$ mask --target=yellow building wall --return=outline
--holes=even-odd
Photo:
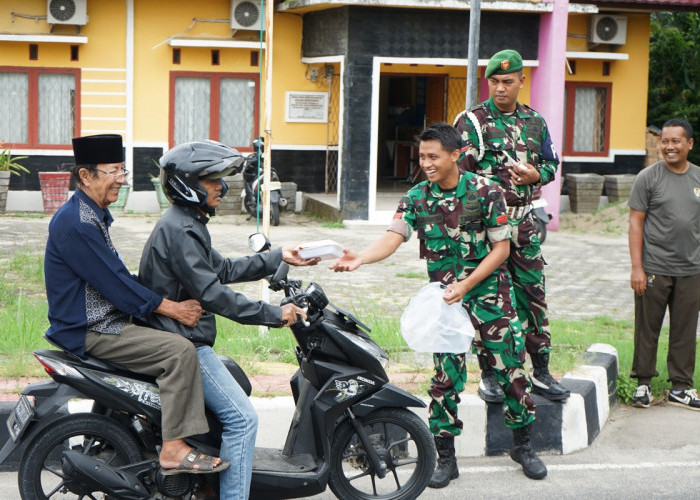
[[[228,1],[222,0],[193,3],[189,0],[140,0],[135,2],[134,79],[134,142],[154,142],[167,143],[169,136],[169,119],[170,73],[176,71],[258,73],[258,67],[249,67],[249,50],[220,48],[220,66],[211,65],[211,48],[201,47],[181,47],[181,64],[172,64],[173,48],[167,42],[170,37],[181,37],[231,39],[231,29],[228,23],[202,22],[193,22],[193,18],[204,19],[227,19],[230,14]]]
[[[324,64],[317,64],[309,65],[301,63],[302,25],[301,17],[290,14],[277,14],[274,18],[274,28],[275,38],[273,48],[272,127],[273,142],[279,144],[310,145],[325,145],[329,127],[328,123],[298,123],[285,121],[286,91],[309,92],[328,92],[329,81],[324,78]],[[318,78],[316,82],[310,80],[311,68],[315,67],[318,71]],[[334,65],[334,74],[339,74],[339,65]],[[330,98],[329,103],[338,101]]]
[[[80,28],[79,34],[75,26],[67,25],[55,25],[53,31],[45,19],[33,20],[20,15],[46,16],[46,0],[26,0],[7,7],[0,16],[0,32],[9,34],[32,35],[50,34],[57,35],[87,36],[88,44],[78,44],[78,61],[71,61],[71,43],[16,41],[0,43],[0,65],[9,66],[61,68],[81,68],[80,85],[81,120],[79,134],[84,135],[103,132],[124,133],[126,125],[125,21],[126,17],[124,2],[88,2],[88,23]],[[38,44],[38,60],[29,60],[29,43]],[[12,12],[19,15],[12,16]]]
[[[168,140],[169,122],[170,74],[176,71],[188,71],[222,73],[263,74],[258,87],[260,98],[259,109],[260,135],[264,129],[265,103],[265,50],[261,55],[258,66],[251,66],[251,52],[258,49],[220,48],[220,66],[211,65],[211,47],[180,47],[181,55],[180,65],[172,62],[173,47],[166,42],[172,36],[199,38],[232,39],[232,31],[228,23],[204,22],[193,23],[193,19],[227,19],[230,15],[230,0],[220,0],[193,4],[190,0],[139,0],[135,5],[135,70],[134,99],[135,111],[134,142],[164,142]],[[288,14],[275,14],[273,23],[274,37],[273,50],[272,129],[273,143],[280,144],[309,145],[326,144],[327,124],[285,122],[285,94],[287,90],[328,92],[328,83],[322,76],[315,83],[307,79],[309,68],[300,62],[302,22],[300,17]],[[236,33],[235,40],[259,41],[261,35],[256,30]],[[325,74],[323,65],[316,65],[321,75]],[[336,64],[335,74],[340,71]]]
[[[601,82],[612,83],[610,134],[610,150],[645,150],[645,128],[647,117],[648,74],[649,68],[649,40],[650,30],[648,14],[627,14],[627,31],[626,44],[617,48],[599,47],[598,50],[629,54],[629,60],[610,60],[610,75],[603,76],[603,60],[576,59],[576,73],[572,75],[567,73],[566,81],[593,82]],[[569,19],[567,51],[588,51],[588,41],[584,37],[588,32],[589,15],[571,15]]]
[[[172,64],[172,48],[166,41],[173,36],[232,38],[232,30],[227,22],[193,22],[193,18],[227,20],[230,15],[230,0],[195,2],[188,0],[136,0],[134,4],[135,27],[134,52],[134,142],[168,142],[170,77],[171,71],[190,71],[259,74],[264,67],[264,52],[257,67],[250,64],[251,49],[220,48],[220,66],[211,65],[211,48],[181,47],[181,64]],[[81,133],[125,132],[126,124],[126,1],[88,1],[89,22],[79,31],[89,42],[79,46],[79,61],[70,61],[70,43],[39,43],[39,60],[29,61],[29,42],[0,42],[0,65],[13,66],[81,68]],[[328,135],[337,135],[337,111],[340,87],[337,75],[329,100],[331,123],[293,123],[285,122],[285,92],[290,91],[328,92],[329,81],[323,77],[325,64],[306,65],[301,62],[302,18],[293,14],[275,13],[274,18],[272,113],[271,130],[274,144],[309,145],[324,145]],[[576,75],[567,75],[567,81],[613,82],[610,149],[644,149],[645,137],[649,32],[649,14],[628,14],[627,44],[615,50],[629,54],[628,61],[610,61],[610,76],[602,76],[602,60],[578,60]],[[4,0],[0,17],[0,33],[50,34],[50,26],[44,21],[10,16],[10,12],[38,16],[46,15],[46,0]],[[465,77],[465,67],[396,65],[382,67],[382,73],[425,74],[446,74],[453,77]],[[567,50],[587,50],[588,15],[570,15],[568,32],[583,36],[567,38]],[[448,122],[460,110],[460,90],[449,89]],[[264,127],[265,74],[259,83],[260,102],[259,119],[261,134]],[[519,101],[529,103],[531,68],[525,68],[526,80]],[[76,35],[76,27],[56,25],[54,34]],[[236,39],[259,40],[259,32],[237,32]],[[310,69],[318,68],[319,77],[316,82],[310,81]],[[335,75],[340,74],[340,64],[332,63]]]

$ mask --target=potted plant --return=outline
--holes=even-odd
[[[21,165],[16,161],[27,158],[26,156],[18,156],[13,158],[9,149],[3,149],[0,153],[0,214],[5,212],[11,174],[17,175],[19,176],[30,171]]]
[[[123,184],[120,188],[117,200],[109,205],[110,211],[124,212],[127,201],[131,190],[131,186],[127,184]]]
[[[150,179],[154,187],[156,194],[161,213],[165,211],[171,204],[169,199],[166,195],[161,184],[160,177],[149,173]],[[156,160],[152,160],[155,166],[160,170],[160,166]]]
[[[68,200],[71,180],[71,172],[66,170],[71,164],[64,163],[60,165],[57,171],[50,171],[38,172],[44,209],[44,213],[49,214],[53,214]]]

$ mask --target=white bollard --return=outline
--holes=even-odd
[[[296,191],[295,198],[295,212],[301,212],[302,210],[302,203],[303,193],[300,191]]]

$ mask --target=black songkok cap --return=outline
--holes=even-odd
[[[122,136],[117,134],[103,134],[81,137],[77,137],[72,139],[73,148],[76,165],[93,164],[99,164],[120,163],[124,161],[124,154],[122,142]]]

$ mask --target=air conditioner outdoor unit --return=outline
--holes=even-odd
[[[603,44],[622,45],[626,43],[627,20],[627,16],[611,15],[604,15],[595,15],[591,16],[589,36],[589,42],[594,43]]]
[[[230,20],[231,28],[237,30],[261,30],[261,18],[264,31],[264,12],[261,11],[259,0],[231,0],[231,11]]]
[[[47,23],[52,24],[83,25],[88,23],[87,8],[87,0],[47,0]]]

